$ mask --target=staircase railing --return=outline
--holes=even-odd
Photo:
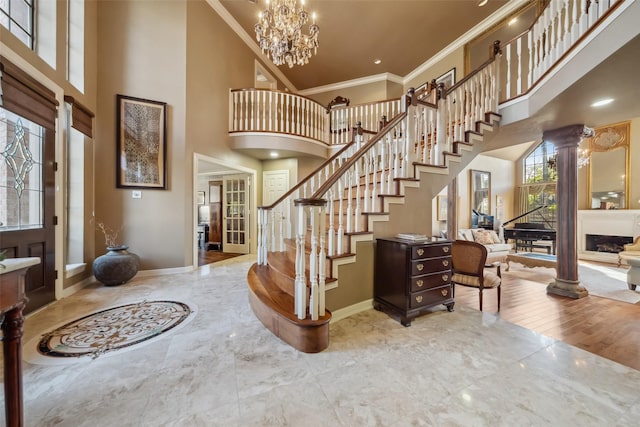
[[[504,78],[502,83],[500,103],[525,94],[551,70],[555,64],[573,48],[581,38],[591,30],[599,20],[605,17],[626,0],[551,0],[549,4],[539,16],[529,29],[504,44],[502,48],[504,54],[501,59],[501,67]]]
[[[497,110],[499,79],[499,63],[494,58],[500,51],[496,44],[493,57],[481,68],[451,88],[445,89],[443,85],[431,88],[435,92],[426,97],[411,90],[400,99],[400,112],[389,121],[383,120],[379,133],[369,135],[359,125],[353,135],[353,141],[272,205],[259,208],[258,229],[258,264],[267,264],[268,253],[285,251],[284,239],[289,238],[292,229],[295,235],[295,270],[294,289],[295,311],[298,318],[316,320],[325,313],[324,300],[327,272],[327,258],[345,253],[350,235],[371,231],[364,219],[372,213],[384,213],[385,206],[380,196],[399,195],[398,178],[414,178],[414,164],[439,165],[444,164],[444,152],[450,151],[451,143],[458,138],[462,139],[465,131],[475,130],[476,122],[484,121],[486,113]],[[420,99],[437,100],[436,104]],[[292,201],[296,211],[291,212]]]
[[[401,112],[402,107],[400,97],[395,99],[349,106],[335,107],[330,110],[330,139],[329,143],[332,145],[344,144],[349,142],[349,133],[344,131],[355,127],[357,122],[360,122],[363,128],[372,130],[377,128],[379,120],[384,116],[388,118],[394,117]]]
[[[229,132],[269,132],[289,134],[325,142],[329,140],[328,136],[329,126],[327,108],[313,100],[302,96],[286,92],[254,88],[250,89],[230,89],[230,99]]]

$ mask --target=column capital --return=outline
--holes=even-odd
[[[583,138],[594,136],[594,130],[583,124],[575,124],[545,131],[543,133],[543,140],[552,142],[557,148],[568,146],[577,146]]]

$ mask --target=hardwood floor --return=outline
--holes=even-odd
[[[217,250],[206,250],[198,249],[198,266],[200,266],[213,263],[242,255],[243,254],[237,253],[225,253],[221,251]]]
[[[550,274],[542,274],[539,282],[519,278],[512,274],[503,271],[501,310],[499,314],[502,319],[551,337],[635,369],[640,370],[640,303],[632,304],[590,295],[580,299],[574,299],[546,294],[546,281]],[[478,290],[456,285],[455,292],[455,304],[478,309]],[[497,297],[495,289],[484,290],[483,311],[495,313],[497,309]]]

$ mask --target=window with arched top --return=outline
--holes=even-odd
[[[544,141],[537,145],[523,160],[523,169],[522,184],[516,188],[515,198],[516,202],[516,213],[520,215],[538,208],[539,209],[520,219],[519,222],[542,223],[547,228],[556,229],[556,186],[557,174],[556,163],[557,155],[555,146],[550,142]]]

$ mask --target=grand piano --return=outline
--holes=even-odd
[[[509,238],[515,241],[515,251],[530,251],[534,248],[541,248],[546,249],[548,254],[551,253],[556,254],[556,229],[546,228],[545,223],[524,222],[516,223],[511,227],[505,229],[505,226],[516,221],[547,206],[540,206],[522,214],[505,222],[500,226],[503,228],[503,235],[506,242]]]

